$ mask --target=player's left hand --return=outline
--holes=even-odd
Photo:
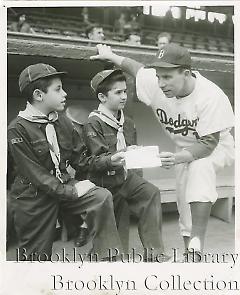
[[[173,166],[175,165],[175,154],[170,152],[161,152],[159,155],[160,158],[162,163],[162,168],[169,169]]]

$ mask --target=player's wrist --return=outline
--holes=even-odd
[[[121,66],[122,63],[125,58],[125,57],[118,55],[114,53],[112,53],[109,60],[115,64],[115,65],[120,66]]]
[[[178,164],[192,162],[194,159],[192,155],[189,151],[185,150],[183,150],[174,154],[174,163],[175,165]]]

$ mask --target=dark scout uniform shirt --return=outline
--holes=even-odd
[[[93,116],[88,119],[88,122],[85,126],[85,130],[86,142],[88,147],[92,154],[100,156],[102,158],[106,157],[106,155],[111,155],[117,152],[117,147],[116,149],[117,141],[117,130],[104,122],[97,116]],[[90,180],[99,186],[101,186],[111,190],[112,189],[120,185],[122,185],[125,180],[125,176],[123,167],[115,167],[111,169],[102,169],[98,171],[90,171],[89,176]],[[126,144],[128,146],[136,144],[136,130],[133,121],[129,118],[125,117],[125,121],[123,126],[123,130],[125,138]]]
[[[50,156],[49,147],[45,132],[46,124],[30,122],[18,116],[10,125],[8,129],[8,138],[10,150],[17,168],[17,175],[12,187],[12,194],[16,197],[23,195],[36,195],[41,192],[46,194],[53,195],[62,198],[73,198],[77,197],[77,193],[72,183],[68,184],[70,177],[67,173],[66,168],[69,163],[76,170],[86,171],[88,169],[101,169],[107,166],[110,161],[109,158],[100,159],[100,158],[87,157],[87,148],[71,122],[65,115],[59,115],[59,119],[53,123],[56,131],[61,156],[60,169],[63,175],[63,185],[55,175],[54,165]]]

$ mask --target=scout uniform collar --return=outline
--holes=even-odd
[[[23,118],[27,120],[28,121],[39,123],[46,123],[55,122],[58,118],[58,113],[56,112],[52,112],[47,116],[41,112],[31,104],[28,101],[25,110],[19,112],[18,116]]]

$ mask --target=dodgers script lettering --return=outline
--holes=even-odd
[[[195,137],[198,138],[199,138],[199,136],[195,128],[196,128],[199,118],[193,120],[189,120],[185,118],[181,118],[181,115],[179,114],[178,113],[177,118],[175,121],[172,117],[168,117],[165,111],[159,108],[156,111],[158,117],[160,122],[165,125],[169,125],[173,127],[166,126],[165,128],[171,133],[178,134],[182,134],[182,136],[187,136],[189,132],[189,131],[193,131],[193,135],[197,136]]]

